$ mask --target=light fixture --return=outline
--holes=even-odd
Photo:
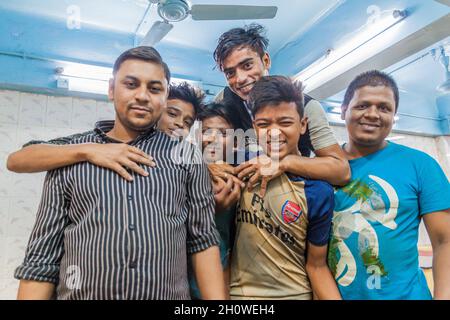
[[[61,66],[55,69],[55,73],[57,76],[56,84],[58,89],[68,89],[69,91],[90,93],[104,95],[108,95],[109,81],[112,77],[112,68],[90,65],[75,63],[62,63]],[[181,78],[171,77],[171,84],[179,84],[183,82],[186,82],[193,86],[201,88],[201,82],[199,81],[189,80]]]
[[[68,88],[70,91],[79,92],[94,93],[92,94],[106,95],[108,94],[109,86],[109,81],[100,80],[86,79],[72,77],[72,78],[68,77]]]
[[[112,68],[108,67],[103,67],[99,66],[82,64],[76,63],[65,63],[62,67],[61,75],[65,76],[72,77],[87,79],[99,80],[108,81],[112,76]]]
[[[327,50],[326,54],[296,75],[294,80],[300,80],[305,86],[305,91],[310,92],[328,80],[333,78],[377,53],[380,49],[394,37],[395,33],[389,32],[384,32],[386,31],[404,19],[407,15],[406,10],[394,10],[383,13],[376,22],[365,24],[356,35],[337,48]]]
[[[75,63],[63,63],[60,67],[56,68],[55,72],[57,76],[57,88],[64,89],[68,89],[69,91],[90,93],[104,95],[108,95],[109,80],[112,76],[112,68],[90,65]]]

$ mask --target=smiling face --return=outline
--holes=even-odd
[[[257,52],[247,46],[239,47],[233,50],[224,60],[222,65],[222,69],[231,90],[244,100],[248,100],[249,94],[255,83],[263,76],[267,75],[271,64],[269,55],[265,53],[262,59]]]
[[[255,119],[253,123],[259,142],[265,153],[272,158],[276,158],[281,161],[285,157],[290,154],[299,155],[298,144],[301,135],[305,133],[306,127],[306,118],[301,119],[294,102],[282,102],[276,106],[270,105],[261,108],[255,115]]]
[[[109,95],[110,100],[114,102],[116,114],[116,124],[120,130],[128,132],[132,136],[138,136],[141,132],[146,130],[153,126],[159,119],[167,101],[168,91],[168,83],[162,66],[156,63],[133,59],[123,61],[114,77],[110,82]]]
[[[205,161],[208,163],[211,163],[219,161],[225,161],[226,159],[227,148],[232,148],[234,143],[233,135],[231,130],[229,130],[234,128],[223,118],[219,116],[215,116],[213,117],[207,118],[202,121],[202,147]]]
[[[194,106],[190,103],[182,100],[176,99],[169,99],[167,102],[167,108],[164,110],[158,123],[158,128],[162,131],[171,136],[178,137],[186,137],[189,133],[190,129],[194,123],[195,113]]]
[[[365,86],[356,90],[348,106],[343,106],[342,111],[342,119],[345,120],[349,136],[351,146],[376,149],[374,151],[381,149],[386,144],[385,139],[391,131],[394,123],[394,118],[396,110],[394,93],[389,87],[383,86]]]

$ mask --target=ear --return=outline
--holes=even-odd
[[[300,135],[304,135],[307,129],[308,119],[308,117],[304,116],[300,121],[300,125],[301,127],[300,131]]]
[[[269,54],[267,53],[269,52],[265,52],[262,58],[262,61],[265,68],[267,72],[267,74],[271,66],[271,59]]]
[[[167,85],[166,88],[167,86],[166,95],[166,100],[167,100],[169,96],[170,84],[170,83],[166,81]]]
[[[348,106],[344,105],[342,105],[341,108],[341,120],[345,120],[346,112],[347,112]]]
[[[112,78],[109,80],[108,97],[110,101],[114,101],[114,78]]]

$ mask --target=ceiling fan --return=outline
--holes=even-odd
[[[149,6],[157,5],[157,12],[163,21],[156,21],[144,37],[140,45],[153,46],[160,41],[169,33],[173,26],[170,22],[176,22],[184,20],[190,15],[193,20],[238,20],[271,19],[275,17],[278,8],[275,6],[260,6],[238,5],[190,5],[187,0],[149,0]]]

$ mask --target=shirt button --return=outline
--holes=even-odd
[[[129,267],[133,269],[137,267],[137,262],[136,261],[132,261],[129,266],[131,266]]]
[[[129,201],[133,200],[133,197],[131,195],[127,195],[129,196],[127,197]]]
[[[134,224],[130,224],[129,227],[130,230],[135,230],[135,225]]]

